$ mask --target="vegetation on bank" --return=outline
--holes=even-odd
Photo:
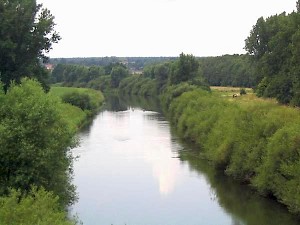
[[[189,86],[194,87],[198,87],[207,90],[211,90],[203,77],[203,74],[199,63],[197,59],[192,55],[181,53],[178,59],[172,62],[168,62],[163,64],[155,65],[150,66],[146,68],[143,75],[134,75],[124,79],[120,82],[119,91],[122,93],[137,95],[148,96],[158,95],[162,93],[167,89],[172,86],[177,86],[183,83]]]
[[[192,142],[198,146],[200,155],[210,160],[216,167],[225,171],[225,173],[243,182],[248,183],[262,194],[269,196],[273,196],[279,201],[288,206],[289,210],[294,213],[300,214],[300,203],[299,187],[300,177],[299,173],[300,167],[299,151],[300,129],[298,125],[300,121],[299,109],[280,106],[271,101],[249,102],[244,103],[233,101],[229,101],[227,98],[217,97],[211,93],[200,90],[195,90],[187,92],[172,100],[168,108],[168,116],[181,137],[188,141]],[[165,93],[161,98],[166,99],[174,89]],[[167,104],[163,99],[161,104]]]
[[[152,95],[160,95],[162,105],[168,113],[171,121],[183,138],[198,145],[200,155],[208,159],[218,168],[224,170],[226,174],[249,184],[264,195],[274,197],[279,201],[288,206],[293,213],[300,214],[300,198],[299,194],[300,172],[299,111],[286,107],[281,107],[269,101],[246,101],[227,99],[210,92],[207,82],[214,85],[254,86],[258,96],[275,98],[281,103],[299,106],[299,39],[300,4],[298,0],[297,11],[288,15],[284,13],[266,18],[259,18],[246,41],[247,55],[224,56],[201,59],[182,53],[176,60],[147,65],[142,75],[130,76],[126,65],[122,62],[114,62],[104,66],[85,66],[58,64],[49,79],[53,83],[58,82],[68,86],[86,87],[107,91],[119,88],[120,92],[147,96]],[[86,92],[55,88],[48,95],[42,90],[49,90],[47,72],[41,65],[47,59],[45,55],[60,38],[54,29],[54,18],[51,13],[33,0],[27,1],[2,1],[0,10],[5,19],[0,22],[5,34],[0,37],[0,78],[3,84],[0,95],[0,196],[0,224],[41,224],[49,222],[56,224],[68,224],[65,208],[76,200],[75,187],[71,184],[72,174],[72,159],[69,149],[76,144],[74,134],[85,119],[99,107],[93,99],[98,98]],[[33,77],[40,82],[21,78],[25,76]],[[28,205],[37,210],[33,214]]]
[[[89,118],[97,113],[102,105],[104,100],[103,94],[99,91],[94,90],[85,88],[63,87],[51,87],[50,94],[56,96],[60,97],[64,103],[69,103],[65,105],[62,113],[63,116],[71,122],[74,126],[79,127],[85,123]]]
[[[80,65],[58,64],[54,69],[51,74],[50,81],[53,84],[59,83],[65,87],[73,87],[90,88],[102,91],[103,92],[110,92],[118,87],[121,80],[125,78],[129,75],[129,71],[125,65],[120,63],[112,63],[105,66],[91,66],[91,67]]]
[[[59,225],[73,225],[78,224],[77,219],[75,218],[71,220],[67,218],[67,213],[60,209],[59,198],[51,192],[45,191],[45,189],[43,188],[38,189],[34,186],[31,191],[25,196],[19,191],[11,190],[8,196],[0,197],[0,225],[32,225],[36,224],[43,225],[48,225],[52,224]]]
[[[97,111],[103,100],[103,96],[99,92],[86,90],[80,91],[74,90],[70,93],[65,93],[59,98],[59,92],[69,92],[69,90],[58,90],[47,93],[50,89],[48,72],[43,64],[47,62],[47,54],[52,48],[52,44],[60,41],[60,36],[55,30],[54,16],[45,8],[34,0],[24,1],[0,1],[0,25],[1,29],[0,44],[0,154],[0,225],[15,224],[77,224],[76,220],[68,219],[67,208],[77,200],[75,187],[72,183],[72,168],[73,158],[69,150],[77,144],[75,135],[82,123]],[[90,70],[90,76],[98,72],[97,68]]]
[[[156,65],[153,70],[146,71],[149,77],[138,75],[122,80],[119,87],[121,93],[144,95],[158,94],[163,108],[181,138],[189,142],[193,142],[199,149],[199,156],[209,160],[214,166],[243,183],[248,184],[263,195],[274,198],[288,207],[291,213],[300,214],[300,199],[299,190],[300,176],[299,127],[300,117],[298,109],[290,107],[278,105],[276,101],[268,101],[256,98],[249,89],[234,88],[229,92],[218,93],[211,91],[205,84],[199,73],[196,80],[192,74],[200,69],[189,69],[193,67],[190,58],[182,54],[182,59],[166,65]],[[178,72],[186,77],[176,75],[182,64],[185,71],[191,71],[187,73]],[[233,98],[233,93],[237,94],[238,98]],[[163,66],[165,69],[157,69]],[[187,63],[182,63],[185,59]]]
[[[0,92],[0,181],[1,185],[0,190],[0,209],[0,224],[6,224],[7,218],[11,218],[9,224],[18,224],[18,221],[35,221],[39,223],[45,222],[47,217],[35,217],[35,215],[42,215],[42,210],[48,211],[50,215],[60,215],[59,218],[67,218],[66,207],[74,203],[77,198],[74,185],[72,183],[72,164],[73,158],[70,153],[70,149],[77,144],[74,136],[77,130],[63,115],[63,111],[67,110],[66,105],[59,98],[44,92],[40,83],[34,80],[26,79],[22,79],[20,85],[12,84],[6,93]],[[30,210],[26,208],[27,201],[37,203],[35,214],[28,214]],[[52,205],[50,199],[54,196],[57,196]],[[43,192],[42,190],[49,192],[48,194]],[[21,205],[16,206],[17,203]]]
[[[77,144],[75,135],[79,128],[88,120],[90,116],[95,114],[103,102],[103,95],[98,91],[86,89],[57,87],[51,88],[50,93],[45,93],[39,82],[29,79],[22,79],[20,85],[12,84],[5,95],[2,91],[0,98],[1,105],[0,110],[0,140],[1,144],[0,151],[0,179],[1,183],[0,194],[0,224],[29,224],[76,224],[77,220],[67,219],[66,207],[73,204],[77,199],[75,187],[72,183],[72,166],[73,158],[69,150]],[[83,100],[85,108],[81,108]]]

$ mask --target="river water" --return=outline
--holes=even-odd
[[[84,225],[198,225],[293,225],[299,224],[296,218],[287,213],[286,209],[275,202],[258,196],[245,186],[240,185],[216,171],[205,161],[197,158],[192,147],[182,144],[171,130],[168,122],[159,111],[159,107],[155,104],[123,102],[117,98],[112,98],[106,109],[99,113],[90,126],[80,133],[81,146],[73,150],[74,155],[80,157],[74,164],[74,180],[79,196],[79,200],[71,209],[72,214],[77,214]]]

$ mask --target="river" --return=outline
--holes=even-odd
[[[106,107],[94,120],[92,124],[80,133],[81,145],[73,150],[74,155],[80,157],[74,163],[74,180],[79,196],[79,200],[71,209],[72,214],[77,214],[84,225],[235,225],[295,225],[300,223],[296,218],[289,214],[285,208],[273,201],[259,196],[246,186],[240,185],[216,171],[205,161],[197,158],[192,147],[181,143],[177,136],[171,130],[169,123],[159,111],[159,107],[155,101],[146,103],[142,100],[132,102],[111,98]]]

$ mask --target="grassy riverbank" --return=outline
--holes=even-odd
[[[300,117],[299,110],[294,108],[279,105],[273,101],[258,99],[253,95],[242,96],[237,98],[227,97],[221,92],[212,91],[212,93],[201,90],[197,90],[186,92],[178,97],[172,97],[178,88],[169,88],[162,96],[162,104],[168,109],[167,114],[178,133],[183,139],[194,143],[198,146],[201,157],[208,159],[216,167],[222,170],[228,175],[243,182],[249,184],[263,195],[275,197],[280,202],[286,205],[290,211],[296,214],[300,214],[300,197],[299,193],[300,173],[300,161],[299,157],[300,139],[300,126],[299,128]]]
[[[72,164],[73,158],[69,151],[75,146],[77,142],[74,136],[80,127],[98,111],[104,99],[102,94],[93,90],[68,88],[53,88],[50,93],[45,93],[40,84],[36,80],[23,79],[19,85],[13,84],[6,93],[0,91],[0,116],[1,120],[0,127],[0,162],[0,179],[1,183],[0,190],[0,225],[13,224],[54,224],[65,225],[78,224],[77,219],[68,219],[67,207],[73,204],[77,199],[75,187],[72,183]],[[83,99],[85,104],[81,104]],[[68,100],[72,104],[67,104]],[[79,108],[83,106],[89,108]]]
[[[102,105],[104,101],[104,97],[102,93],[98,91],[91,89],[85,88],[63,87],[52,87],[49,94],[60,97],[64,101],[70,104],[65,104],[61,110],[64,117],[71,124],[76,128],[79,128],[89,121],[91,117],[97,113]]]

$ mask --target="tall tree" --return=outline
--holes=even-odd
[[[52,47],[52,43],[57,43],[60,39],[59,34],[54,29],[54,17],[48,9],[42,7],[42,4],[37,4],[35,0],[0,0],[0,78],[4,85],[5,92],[12,81],[20,82],[21,78],[25,76],[30,77],[34,77],[40,81],[46,87],[46,72],[41,65],[41,61],[47,61],[46,53],[48,53]]]
[[[9,188],[19,189],[23,192],[28,192],[33,184],[38,187],[42,186],[48,191],[53,191],[55,195],[59,195],[59,200],[63,206],[73,203],[75,199],[75,189],[71,182],[72,157],[69,151],[71,146],[75,143],[73,138],[74,132],[72,128],[63,117],[62,112],[63,105],[59,100],[48,94],[44,93],[38,82],[27,79],[22,79],[20,85],[11,85],[6,94],[0,93],[0,175],[0,195],[6,194]]]
[[[124,66],[120,65],[117,65],[113,67],[111,71],[111,87],[116,88],[118,87],[121,80],[123,79],[128,75],[128,71]]]
[[[170,79],[172,85],[173,84],[178,84],[181,82],[185,82],[193,79],[198,75],[199,69],[199,63],[196,58],[192,55],[181,53],[179,58],[173,66]]]
[[[299,49],[300,43],[299,27],[300,21],[300,13],[293,12],[290,14],[282,13],[282,14],[271,16],[266,19],[260,18],[257,22],[246,41],[246,49],[253,58],[257,69],[257,74],[260,74],[261,84],[258,85],[257,95],[267,97],[274,97],[281,103],[291,103],[298,106],[300,105],[300,96],[299,92],[300,82],[300,67],[298,66],[300,57]],[[299,0],[297,3],[297,8],[299,11]]]

